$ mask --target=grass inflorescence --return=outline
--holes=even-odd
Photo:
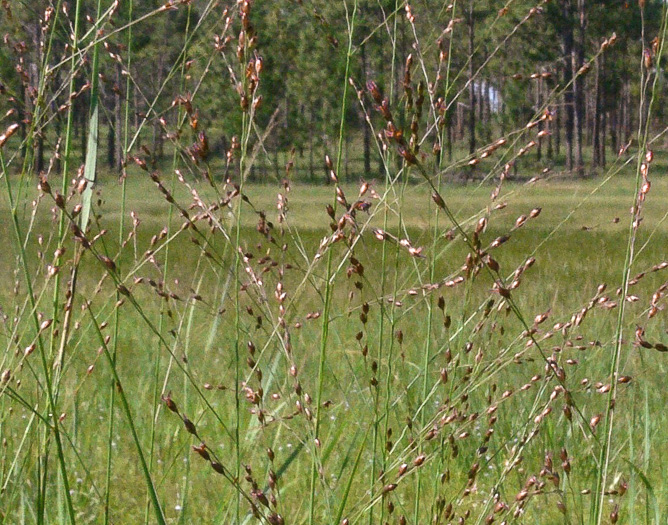
[[[72,4],[44,2],[43,11],[26,14],[2,3],[9,32],[0,59],[2,107],[0,223],[7,239],[0,255],[0,343],[0,523],[527,523],[660,523],[666,520],[664,395],[661,388],[668,350],[665,307],[668,290],[665,129],[660,127],[666,6],[648,2],[635,7],[639,26],[585,45],[584,25],[554,33],[573,47],[569,61],[531,56],[533,71],[507,75],[517,45],[549,29],[550,17],[576,12],[580,2],[494,4],[343,1],[339,4],[288,2],[171,0],[161,5],[78,0]],[[599,90],[619,39],[636,60],[638,79],[616,109]],[[615,117],[638,129],[625,134],[604,119]],[[529,106],[512,102],[524,80]],[[621,33],[638,29],[641,47]],[[164,51],[150,54],[156,38]]]

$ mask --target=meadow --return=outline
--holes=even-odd
[[[427,185],[371,182],[368,213],[358,211],[348,241],[322,249],[321,240],[333,236],[326,208],[337,200],[334,186],[246,184],[240,208],[213,213],[186,230],[177,209],[188,209],[191,202],[218,202],[232,187],[176,182],[171,206],[146,172],[136,171],[122,186],[110,180],[96,186],[95,222],[104,235],[85,251],[68,241],[67,248],[81,257],[71,319],[39,331],[55,351],[65,322],[71,325],[55,392],[64,460],[77,521],[98,523],[107,511],[110,523],[135,523],[143,520],[151,498],[138,456],[143,455],[160,510],[169,523],[207,523],[249,519],[249,507],[262,509],[262,493],[285,522],[303,522],[312,508],[318,522],[384,520],[403,515],[419,524],[440,515],[444,521],[467,515],[516,516],[523,523],[581,522],[589,512],[602,434],[591,421],[605,412],[620,304],[626,303],[623,325],[605,507],[628,523],[657,523],[666,518],[664,392],[665,354],[638,345],[636,325],[644,326],[643,341],[666,341],[664,312],[648,320],[653,295],[665,281],[668,232],[665,202],[668,180],[657,176],[643,212],[630,274],[644,273],[623,300],[617,289],[622,281],[634,182],[626,175],[582,182],[565,179],[505,183],[492,202],[493,183],[443,184],[440,190],[458,223],[468,231],[478,229],[482,247],[506,235],[508,240],[490,251],[509,284],[529,258],[536,258],[507,297],[498,292],[490,275],[465,269],[470,249],[433,202]],[[61,476],[54,467],[42,473],[40,449],[50,440],[38,351],[16,250],[2,250],[5,369],[12,371],[2,395],[3,474],[2,513],[4,523],[34,523],[41,499],[47,523],[66,519]],[[41,204],[17,210],[37,306],[34,312],[41,323],[48,318],[55,276],[50,270],[58,223],[48,197],[26,183],[22,201]],[[404,245],[375,237],[378,228],[423,249],[420,257],[411,256]],[[238,286],[234,287],[235,257],[229,243],[238,231],[242,249]],[[2,203],[3,230],[10,244],[10,212],[6,198]],[[314,503],[309,502],[312,468],[317,469]],[[344,195],[357,195],[361,185],[340,185]],[[257,231],[262,211],[272,228]],[[121,387],[128,403],[125,413],[118,398]],[[327,325],[322,325],[323,303],[329,304]],[[175,402],[179,415],[171,412],[165,398]],[[74,266],[64,263],[59,271],[66,276]],[[223,476],[206,463],[223,465]]]
[[[0,0],[0,499],[0,525],[29,524],[419,525],[668,523],[668,416],[664,410],[668,349],[668,195],[664,49],[668,26],[668,2],[641,2],[365,0],[253,1]]]

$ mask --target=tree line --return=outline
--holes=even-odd
[[[663,97],[663,71],[660,65],[660,1],[586,0],[518,1],[466,0],[450,4],[431,0],[410,3],[393,0],[324,1],[286,0],[254,2],[252,34],[255,52],[263,62],[262,98],[255,109],[257,131],[250,146],[256,150],[252,176],[280,175],[286,158],[292,156],[306,178],[323,181],[324,155],[335,149],[343,108],[346,131],[345,162],[347,176],[383,177],[381,121],[365,86],[372,80],[392,105],[395,124],[410,135],[418,104],[422,130],[432,125],[441,142],[418,147],[436,165],[471,156],[495,140],[536,120],[541,133],[532,153],[533,159],[558,166],[578,176],[589,176],[629,145],[643,117],[642,94],[652,82],[659,82],[658,97]],[[230,58],[236,45],[225,25],[235,24],[235,6],[209,0],[158,2],[151,0],[117,2],[84,0],[65,2],[27,1],[1,3],[0,100],[4,123],[18,122],[22,158],[35,174],[49,170],[49,160],[59,148],[67,112],[72,111],[72,151],[84,160],[87,141],[91,88],[91,55],[96,41],[99,47],[100,146],[108,169],[120,173],[134,155],[156,167],[176,150],[191,160],[211,167],[224,162],[242,121],[237,84],[241,81]],[[201,133],[206,138],[206,158],[193,156],[186,144],[196,144]],[[72,33],[78,18],[79,52],[72,68]],[[657,103],[656,122],[663,117],[662,105]],[[341,102],[348,81],[347,102]],[[74,92],[65,89],[73,78]]]

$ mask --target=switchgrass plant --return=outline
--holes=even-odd
[[[3,184],[2,223],[7,245],[0,256],[2,332],[0,403],[0,519],[2,523],[617,523],[666,523],[668,494],[663,485],[667,425],[662,387],[666,364],[667,227],[664,133],[652,117],[661,94],[660,77],[667,17],[665,5],[656,41],[639,56],[638,131],[603,175],[584,181],[525,161],[552,132],[560,98],[572,85],[558,84],[524,121],[466,153],[448,159],[448,116],[512,40],[541,16],[546,5],[502,4],[483,33],[496,42],[474,66],[475,46],[463,63],[452,59],[469,5],[443,6],[431,24],[424,6],[397,1],[379,5],[382,21],[370,26],[366,1],[341,1],[340,92],[332,151],[323,159],[328,185],[314,186],[295,181],[299,144],[284,153],[280,180],[249,182],[255,166],[275,161],[267,150],[276,135],[290,132],[278,124],[280,107],[267,122],[258,116],[271,87],[259,12],[267,4],[173,1],[147,10],[135,2],[94,5],[81,1],[46,5],[37,25],[41,64],[36,76],[22,75],[24,134],[11,110],[0,143]],[[134,39],[164,21],[184,20],[183,40],[150,99],[140,76],[150,74]],[[382,168],[380,180],[343,180],[347,139],[360,136],[349,120],[352,109],[360,112]],[[214,75],[215,96],[234,99],[237,117],[221,160],[213,157],[205,112]],[[102,95],[112,87],[118,94],[114,131],[121,159],[119,183],[100,166]],[[390,83],[355,67],[365,44],[381,33],[388,43]],[[76,168],[75,136],[76,100],[88,91],[84,164]],[[145,143],[151,130],[167,142],[172,164],[156,163]],[[306,9],[313,24],[331,38],[334,30],[318,8],[285,2],[285,8]],[[586,74],[616,41],[610,35],[571,82]],[[50,158],[40,169],[38,145],[45,141]],[[19,72],[23,69],[22,47],[13,46]],[[117,67],[119,81],[110,88],[108,79]],[[451,182],[454,174],[464,174],[468,184]]]

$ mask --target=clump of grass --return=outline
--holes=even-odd
[[[377,523],[612,522],[661,520],[666,493],[660,489],[664,417],[651,411],[663,401],[659,389],[665,343],[666,262],[657,246],[666,241],[665,212],[656,198],[666,181],[655,180],[662,134],[652,126],[660,75],[651,74],[643,54],[638,137],[600,179],[578,183],[551,180],[548,167],[521,164],[553,131],[557,101],[571,85],[558,85],[511,131],[488,130],[489,140],[452,161],[446,160],[451,112],[515,36],[535,22],[543,6],[518,7],[510,27],[503,27],[506,5],[485,31],[499,39],[475,68],[476,48],[461,65],[453,61],[452,33],[463,21],[457,4],[447,9],[448,29],[420,23],[421,9],[399,2],[369,29],[365,2],[344,3],[345,40],[337,40],[342,59],[336,145],[324,158],[328,187],[296,184],[297,148],[286,154],[275,189],[248,181],[280,130],[280,108],[265,122],[260,111],[271,85],[257,3],[242,0],[227,8],[215,3],[170,2],[142,14],[97,2],[96,16],[83,25],[86,2],[78,0],[73,9],[48,10],[40,29],[45,46],[39,78],[22,80],[35,96],[25,135],[18,141],[19,124],[10,123],[0,138],[0,159],[13,252],[0,265],[14,281],[0,291],[3,324],[0,396],[2,522],[72,522]],[[184,39],[143,113],[132,107],[143,65],[132,35],[174,11],[184,14]],[[119,186],[102,179],[97,160],[105,74],[104,52],[125,78],[116,126],[123,126]],[[207,124],[209,78],[223,74],[238,117],[217,166]],[[361,113],[384,180],[344,180],[352,107]],[[355,67],[364,45],[378,32],[387,32],[390,83]],[[75,101],[86,91],[90,88],[86,157],[73,178]],[[142,142],[150,127],[168,143],[172,165],[163,170]],[[37,174],[37,144],[47,136],[54,144],[49,165]],[[664,12],[653,64],[660,69],[667,21]],[[637,171],[633,188],[617,174],[633,162]],[[471,176],[467,187],[445,182],[462,169]],[[71,43],[59,49],[59,31],[70,23]],[[325,34],[332,28],[316,8],[313,21]],[[587,63],[590,69],[612,44],[608,39]],[[513,180],[517,166],[532,171],[521,181]],[[400,40],[410,41],[411,54],[400,56]]]

